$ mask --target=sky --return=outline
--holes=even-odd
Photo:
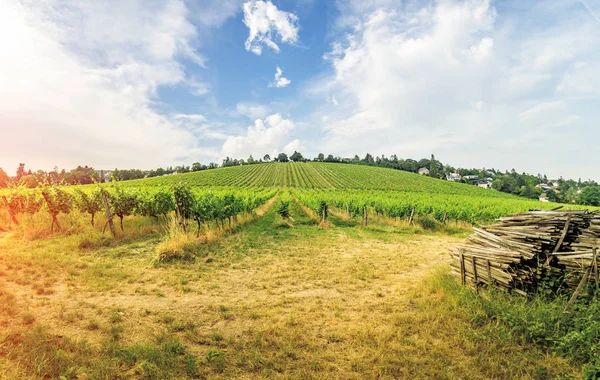
[[[226,157],[245,158],[298,151],[311,158],[321,153],[344,157],[369,154],[419,159],[434,154],[439,161],[459,167],[492,168],[558,177],[600,180],[600,156],[595,150],[600,137],[600,0],[441,0],[437,1],[347,0],[105,0],[1,0],[0,7],[0,166],[12,175],[20,161],[33,169],[71,168],[85,164],[98,169],[131,168],[147,169],[185,164],[219,162]]]

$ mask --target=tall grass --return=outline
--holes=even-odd
[[[471,289],[461,286],[457,280],[445,271],[438,271],[430,281],[430,286],[442,290],[450,302],[466,313],[473,324],[483,331],[483,338],[504,343],[511,340],[518,344],[525,345],[532,344],[553,356],[562,356],[575,366],[580,368],[584,379],[600,379],[600,301],[596,298],[581,296],[568,313],[564,311],[568,300],[567,296],[550,297],[542,292],[529,298],[512,294],[492,288],[482,291],[480,295],[475,294]]]

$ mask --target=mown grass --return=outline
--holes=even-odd
[[[342,379],[393,378],[460,378],[479,379],[579,377],[582,361],[564,359],[509,330],[510,322],[480,312],[488,307],[445,275],[448,249],[463,241],[465,230],[450,230],[445,227],[429,230],[416,226],[397,226],[375,221],[366,227],[333,216],[328,225],[320,225],[293,200],[287,225],[273,209],[212,241],[199,241],[193,248],[193,260],[175,260],[155,266],[157,247],[165,236],[150,231],[113,239],[90,233],[73,233],[34,242],[23,236],[0,237],[0,378],[223,378],[337,378]]]

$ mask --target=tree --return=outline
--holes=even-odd
[[[272,159],[271,158],[269,154],[265,154],[263,158],[264,161],[268,162]]]
[[[16,172],[16,181],[18,182],[25,174],[25,164],[20,162]]]
[[[556,193],[553,189],[551,189],[547,191],[546,194],[547,199],[551,202],[558,202],[558,197]],[[539,194],[538,197],[539,199]]]
[[[0,188],[5,187],[7,187],[9,182],[9,178],[6,172],[1,168],[0,169]]]
[[[194,172],[202,170],[202,165],[198,162],[194,162],[191,167],[191,171]]]
[[[430,163],[430,176],[436,178],[438,178],[439,174],[438,165],[437,160],[436,162],[435,157],[432,153]]]
[[[579,197],[579,203],[584,205],[595,206],[600,206],[600,187],[596,186],[588,186],[583,188]]]
[[[324,162],[325,157],[323,153],[319,153],[317,157],[317,160],[322,162],[323,160]]]
[[[19,185],[21,185],[28,188],[36,188],[38,185],[38,180],[36,176],[34,175],[24,175],[19,181]]]
[[[281,162],[288,162],[289,160],[287,154],[283,153],[279,153],[279,154],[276,159],[276,161]]]
[[[294,151],[294,153],[290,156],[290,160],[296,162],[302,161],[304,159],[301,153]]]

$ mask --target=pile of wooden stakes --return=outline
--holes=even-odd
[[[600,213],[585,210],[567,211],[532,211],[500,218],[496,224],[475,228],[467,244],[458,246],[452,253],[452,268],[455,275],[459,276],[463,284],[472,284],[477,291],[481,284],[493,285],[506,288],[524,295],[535,289],[539,281],[549,277],[564,278],[567,286],[580,291],[588,281],[594,281],[598,287],[598,271],[597,258],[600,245]]]

